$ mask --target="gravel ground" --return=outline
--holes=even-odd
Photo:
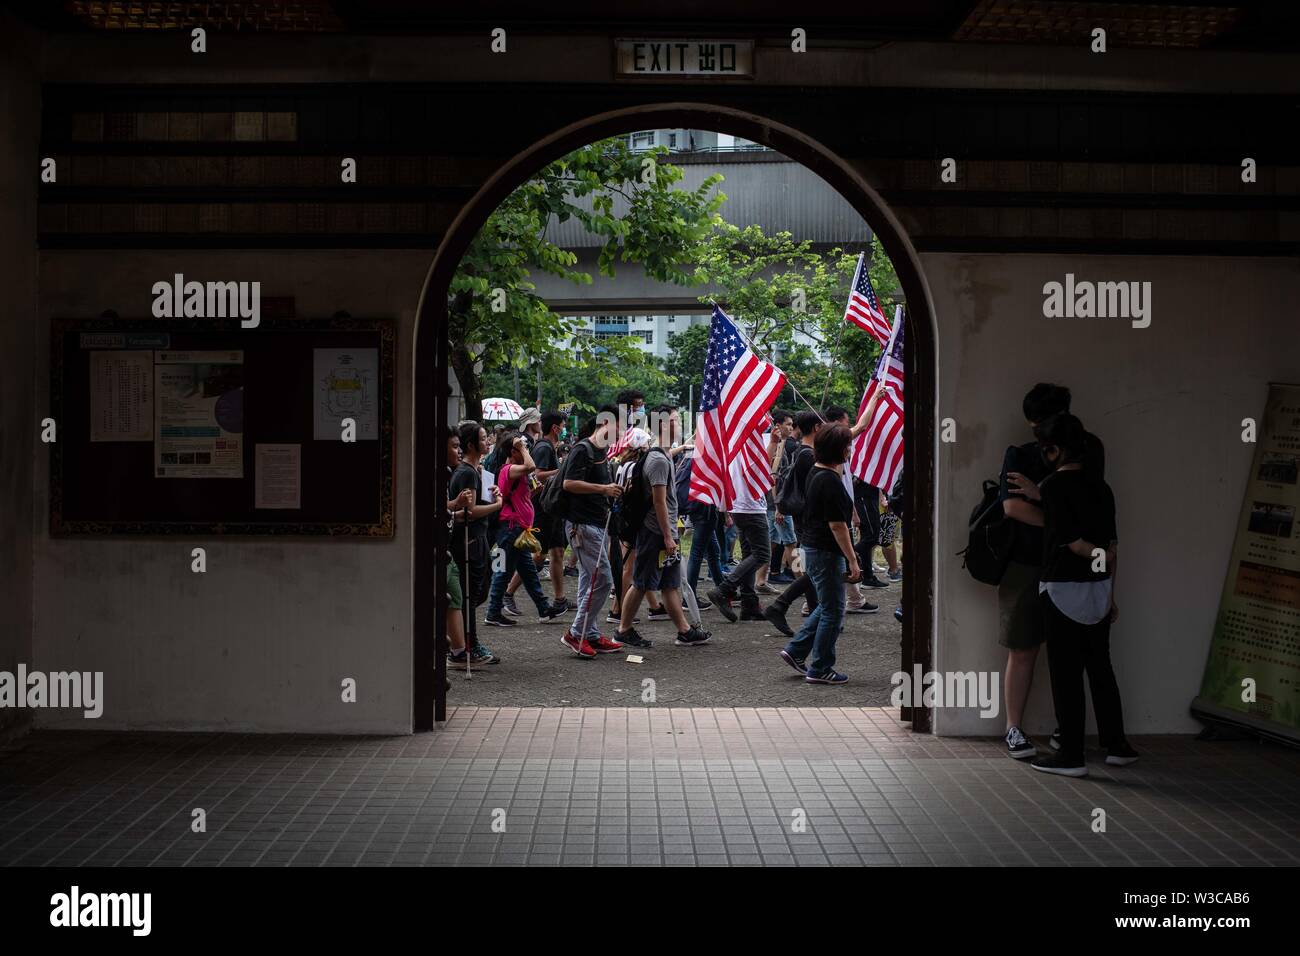
[[[715,609],[702,612],[702,626],[714,635],[709,645],[681,648],[674,643],[676,629],[670,622],[646,622],[644,604],[638,631],[655,646],[585,659],[578,658],[559,643],[573,612],[565,616],[565,624],[538,624],[533,604],[519,592],[520,626],[509,629],[483,627],[480,608],[479,637],[502,661],[473,673],[468,680],[462,672],[450,671],[449,702],[454,705],[509,706],[634,706],[642,703],[643,681],[652,678],[657,706],[876,706],[889,704],[890,677],[900,666],[900,626],[892,614],[899,601],[900,584],[893,582],[887,590],[866,590],[881,611],[870,615],[848,615],[837,645],[836,669],[850,676],[848,684],[834,687],[808,684],[776,655],[786,641],[770,624],[755,622],[728,623]],[[797,605],[787,618],[794,629],[801,620]],[[612,637],[617,627],[602,624],[603,633]],[[642,664],[628,662],[629,653],[645,658]],[[608,604],[599,616],[603,623]]]

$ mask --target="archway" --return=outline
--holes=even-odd
[[[414,347],[414,401],[411,419],[414,531],[412,653],[414,731],[428,730],[446,717],[443,609],[434,587],[447,546],[447,528],[441,495],[445,492],[446,442],[433,437],[447,421],[449,343],[446,336],[448,291],[454,273],[469,245],[492,211],[518,186],[546,164],[593,140],[649,128],[706,128],[758,141],[805,165],[839,192],[867,222],[893,261],[907,301],[908,414],[905,421],[905,477],[907,512],[903,525],[904,561],[904,616],[900,669],[910,673],[915,664],[929,671],[933,650],[934,540],[934,437],[937,363],[936,328],[931,302],[917,256],[901,225],[862,175],[815,141],[792,128],[740,110],[697,102],[673,102],[644,105],[603,113],[566,126],[532,145],[497,170],[462,208],[443,237],[425,280],[417,311]],[[931,716],[926,708],[903,708],[902,719],[911,721],[915,731],[929,732]]]

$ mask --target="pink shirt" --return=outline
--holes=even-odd
[[[508,474],[511,466],[508,462],[502,468],[497,477],[497,484],[501,491],[504,503],[500,514],[503,521],[524,528],[532,528],[535,515],[528,478],[524,475],[512,480]]]

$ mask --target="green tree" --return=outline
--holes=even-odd
[[[723,223],[710,235],[696,270],[697,281],[713,290],[700,301],[718,300],[762,354],[776,361],[791,382],[777,403],[788,408],[804,407],[794,394],[795,388],[812,405],[839,404],[855,409],[881,350],[869,334],[842,321],[858,253],[837,248],[825,253],[816,252],[808,240],[797,240],[787,231],[768,236],[759,225],[740,227]],[[883,309],[890,318],[901,295],[898,278],[878,239],[873,237],[869,273]],[[828,362],[819,362],[810,346],[795,335],[800,332],[827,354]]]
[[[599,273],[613,277],[617,263],[637,263],[651,278],[684,286],[697,281],[692,267],[699,244],[710,234],[725,196],[716,189],[722,176],[710,176],[694,191],[676,187],[683,174],[677,167],[660,162],[667,149],[636,153],[620,138],[592,143],[554,162],[511,193],[489,217],[460,262],[449,292],[449,336],[452,343],[451,362],[466,400],[468,417],[479,418],[484,390],[481,370],[542,362],[544,370],[563,356],[564,367],[581,370],[605,388],[622,386],[633,368],[661,374],[631,342],[578,335],[578,319],[554,313],[537,293],[532,277],[538,271],[588,285],[592,276],[575,268],[577,257],[548,240],[546,230],[553,217],[561,223],[576,218],[589,233],[603,238],[598,257]]]

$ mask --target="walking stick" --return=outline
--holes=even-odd
[[[468,586],[470,582],[469,573],[469,532],[470,506],[466,505],[464,512],[464,566],[465,570],[462,585],[462,609],[466,639],[465,645],[466,665],[465,680],[471,680],[472,656],[472,649],[475,643],[475,612],[471,604],[473,595],[471,590]]]
[[[589,580],[588,597],[583,612],[583,621],[580,633],[576,634],[579,640],[579,647],[585,638],[585,632],[589,622],[590,608],[595,589],[594,584],[595,578],[599,565],[602,551],[606,546],[608,528],[613,510],[612,506],[607,512],[594,566],[588,570]]]

